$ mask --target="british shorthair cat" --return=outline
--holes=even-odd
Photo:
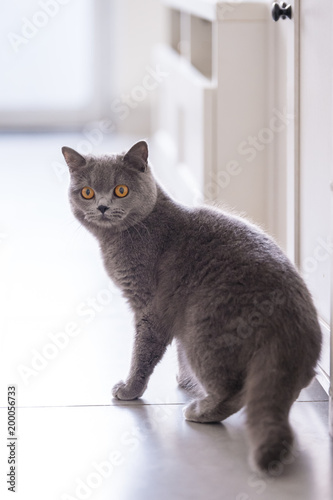
[[[176,341],[179,364],[178,384],[197,395],[184,409],[185,419],[201,423],[222,421],[245,406],[254,462],[260,470],[269,471],[270,465],[288,453],[294,437],[289,422],[289,411],[301,389],[308,385],[314,376],[321,348],[321,332],[313,302],[305,284],[293,265],[270,237],[253,225],[238,217],[208,207],[188,208],[172,200],[157,183],[148,164],[148,147],[146,141],[139,141],[126,154],[99,156],[84,156],[65,146],[62,151],[70,171],[70,202],[74,215],[98,240],[107,273],[128,300],[135,317],[136,332],[130,372],[125,382],[121,381],[113,387],[112,396],[121,400],[131,400],[142,396],[155,367],[172,341]]]

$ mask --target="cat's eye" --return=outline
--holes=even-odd
[[[85,187],[81,190],[81,194],[84,199],[88,199],[88,200],[93,198],[95,194],[93,189],[89,187]]]
[[[122,198],[126,196],[128,194],[129,190],[127,186],[125,185],[119,185],[115,187],[114,192],[114,193],[117,197]]]

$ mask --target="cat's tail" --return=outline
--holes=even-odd
[[[289,422],[289,411],[301,388],[309,383],[312,377],[310,375],[304,383],[299,383],[297,377],[293,378],[290,374],[283,371],[283,366],[277,366],[276,355],[271,357],[268,353],[258,351],[251,361],[246,382],[246,389],[245,393],[247,410],[247,424],[252,448],[251,461],[255,468],[270,474],[274,474],[284,469],[284,465],[291,462],[290,458],[293,442],[293,434]]]

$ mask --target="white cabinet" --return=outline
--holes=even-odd
[[[181,196],[185,203],[195,203],[204,200],[225,205],[245,214],[265,227],[269,227],[268,201],[265,188],[269,171],[269,148],[274,132],[270,127],[281,119],[269,109],[270,91],[269,29],[271,22],[268,3],[264,2],[221,2],[209,0],[162,0],[168,9],[170,28],[170,44],[156,48],[154,56],[155,62],[170,74],[159,88],[158,104],[154,122],[156,155],[155,166],[159,177],[177,197]],[[183,185],[174,185],[175,168],[186,181]]]

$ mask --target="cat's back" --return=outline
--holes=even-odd
[[[170,257],[175,263],[198,272],[199,268],[206,265],[220,273],[223,271],[225,277],[230,276],[234,273],[245,278],[245,274],[256,272],[258,279],[258,274],[264,273],[267,279],[269,273],[278,274],[289,272],[293,272],[293,267],[276,243],[258,227],[239,217],[213,208],[205,207],[183,211],[177,218],[180,222],[175,233],[174,244],[170,252]]]
[[[191,306],[195,308],[200,301],[201,307],[212,310],[213,304],[217,310],[224,304],[234,304],[235,309],[245,307],[253,308],[254,303],[274,302],[286,315],[290,315],[297,310],[300,316],[308,319],[310,314],[312,318],[316,322],[316,315],[311,297],[302,279],[293,265],[274,241],[259,228],[239,217],[211,208],[202,207],[181,212],[181,217],[177,217],[176,228],[173,239],[163,256],[159,268],[160,285],[166,293],[170,303]]]

